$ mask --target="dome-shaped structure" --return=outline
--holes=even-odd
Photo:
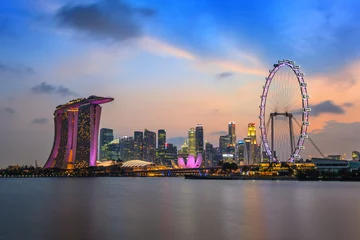
[[[154,163],[140,160],[129,160],[131,161],[127,161],[123,163],[122,167],[128,168],[141,167],[152,166],[156,165]]]

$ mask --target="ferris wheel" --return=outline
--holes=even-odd
[[[307,89],[307,85],[304,79],[304,74],[300,71],[300,67],[296,65],[293,61],[287,60],[279,60],[270,71],[265,83],[261,97],[260,112],[260,128],[262,145],[270,162],[287,161],[293,162],[296,159],[300,159],[300,151],[305,149],[304,142],[308,137],[307,132],[309,124],[309,114],[312,110],[309,106],[309,97]]]

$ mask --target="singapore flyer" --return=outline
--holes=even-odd
[[[300,71],[300,67],[290,60],[279,60],[270,71],[265,83],[261,97],[260,112],[260,126],[262,146],[270,162],[281,162],[288,161],[292,162],[300,158],[300,151],[305,148],[304,141],[308,138],[307,131],[309,124],[309,114],[312,110],[309,106],[309,97],[306,83],[304,79],[304,74]]]

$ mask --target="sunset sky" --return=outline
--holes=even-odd
[[[115,97],[114,102],[103,105],[101,127],[114,128],[116,136],[133,135],[133,130],[157,130],[163,128],[167,130],[168,141],[180,145],[189,128],[203,123],[206,140],[217,146],[219,136],[223,135],[229,121],[235,121],[237,138],[245,137],[248,122],[254,122],[258,125],[260,97],[267,72],[278,59],[292,59],[305,71],[312,110],[310,117],[310,135],[324,154],[346,154],[351,157],[351,150],[360,150],[360,75],[360,2],[356,0],[336,1],[316,1],[312,0],[292,1],[186,0],[179,1],[157,0],[78,0],[11,0],[0,3],[0,167],[4,167],[10,164],[33,164],[36,159],[42,167],[50,153],[54,136],[53,113],[56,106],[75,98],[93,95]],[[307,141],[304,156],[320,156]]]

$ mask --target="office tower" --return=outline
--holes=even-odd
[[[232,146],[236,146],[236,139],[235,126],[235,122],[229,122],[228,125],[228,134],[230,137]]]
[[[165,152],[163,162],[163,164],[170,166],[172,165],[171,162],[172,161],[176,161],[177,159],[177,147],[170,143],[166,143],[165,148]]]
[[[166,130],[162,129],[158,130],[158,146],[157,153],[158,153],[157,157],[158,161],[157,163],[159,164],[163,164],[165,152],[166,138]]]
[[[188,139],[189,155],[197,156],[196,155],[196,145],[195,130],[194,128],[190,128],[188,132]]]
[[[252,148],[253,150],[252,145],[253,145],[252,142],[252,138],[248,137],[246,138],[244,138],[244,153],[245,153],[244,155],[246,164],[253,164],[253,155]]]
[[[201,124],[197,124],[195,131],[196,147],[196,157],[198,153],[201,153],[201,155],[204,151],[204,133],[203,126]]]
[[[236,147],[236,162],[239,163],[239,164],[245,160],[245,145],[244,147],[245,143],[244,140],[239,140]]]
[[[100,150],[100,154],[99,158],[100,160],[104,160],[104,153],[103,155],[102,150],[103,146],[109,143],[114,140],[113,131],[113,129],[103,128],[101,129],[100,130],[100,147],[99,145]]]
[[[144,134],[143,153],[143,159],[146,161],[150,162],[155,163],[156,155],[156,133],[145,129]]]
[[[248,126],[248,138],[251,138],[251,144],[250,148],[251,154],[251,160],[250,158],[251,163],[255,163],[256,161],[256,143],[257,145],[256,136],[256,130],[255,123],[249,123]]]
[[[218,165],[214,163],[215,157],[215,150],[213,146],[214,145],[207,142],[205,145],[205,167],[212,167],[213,165],[215,166]]]
[[[222,154],[227,152],[227,148],[230,144],[231,146],[231,137],[228,135],[224,135],[226,136],[220,136],[219,139],[219,149],[221,154]]]
[[[94,96],[89,96],[91,97],[72,100],[66,104],[57,106],[54,115],[55,132],[54,137],[54,141],[51,153],[44,167],[45,168],[57,168],[66,169],[90,166],[96,166],[97,155],[98,151],[98,140],[101,111],[101,104],[113,101],[113,98],[106,98]]]
[[[121,139],[117,138],[111,141],[112,142],[107,143],[101,147],[102,154],[103,158],[104,161],[113,160],[121,160],[120,157],[120,140]]]
[[[143,160],[143,132],[138,131],[134,131],[134,159],[137,160]]]
[[[120,139],[120,159],[123,161],[134,160],[134,138],[132,137],[125,136]]]

